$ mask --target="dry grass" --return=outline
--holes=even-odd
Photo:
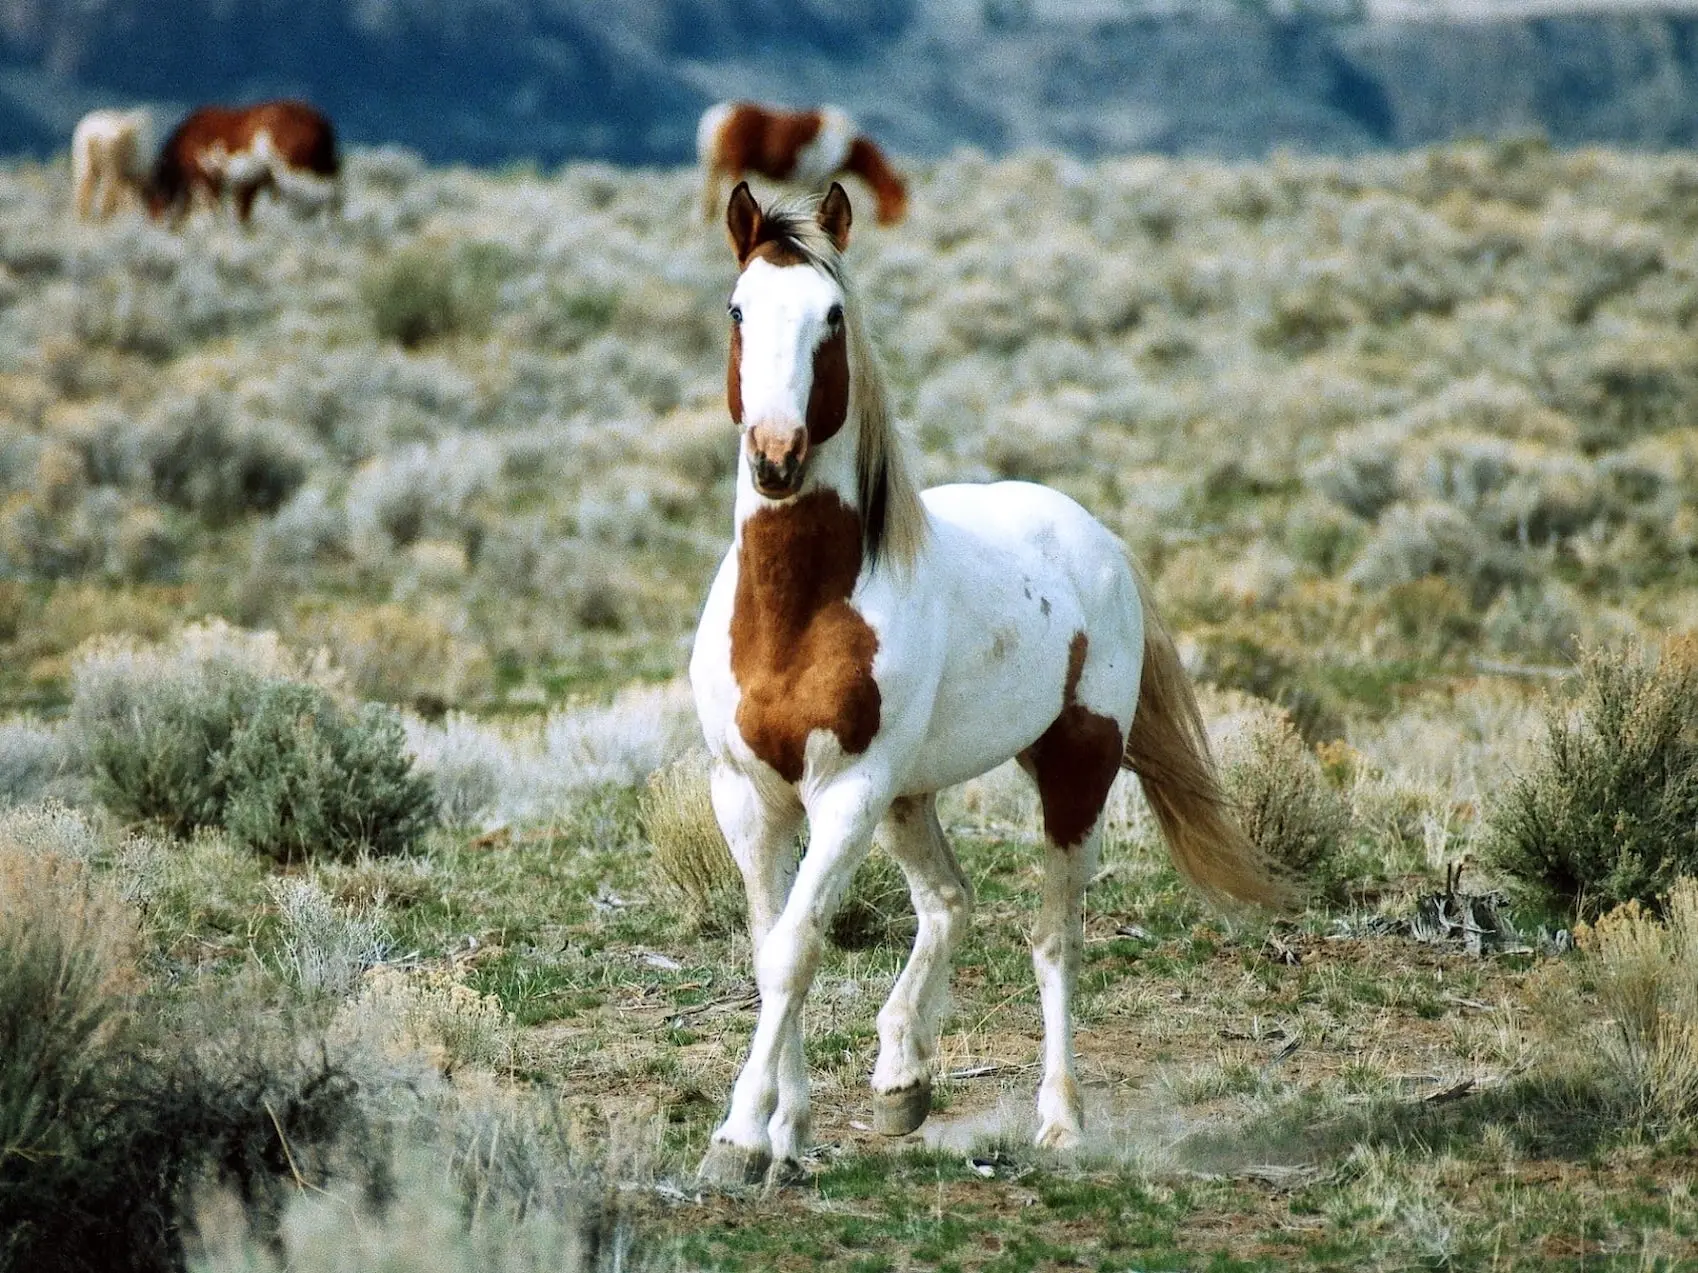
[[[1354,827],[1350,800],[1325,776],[1321,764],[1284,713],[1270,711],[1253,717],[1245,728],[1231,736],[1221,752],[1223,786],[1238,821],[1258,850],[1306,891],[1334,901],[1343,899],[1348,881],[1343,855]]]
[[[651,775],[639,800],[639,818],[652,849],[654,866],[665,888],[700,932],[727,933],[747,920],[741,877],[715,817],[709,787],[709,765],[705,753],[693,752]]]
[[[1608,912],[1577,938],[1587,960],[1605,1022],[1602,1027],[1603,1072],[1626,1090],[1633,1114],[1641,1126],[1661,1131],[1691,1126],[1698,1113],[1698,882],[1686,877],[1675,884],[1667,896],[1663,923],[1635,901]]]

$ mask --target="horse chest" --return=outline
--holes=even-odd
[[[861,564],[859,516],[830,492],[815,492],[784,508],[760,510],[746,521],[738,554],[739,570],[730,623],[730,664],[740,693],[735,722],[748,748],[789,782],[798,782],[804,774],[807,738],[817,730],[830,731],[846,754],[864,753],[879,730],[882,698],[872,670],[879,637],[849,601]]]

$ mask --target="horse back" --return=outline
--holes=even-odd
[[[262,132],[270,135],[272,147],[291,168],[326,176],[335,176],[340,168],[333,125],[323,113],[303,102],[284,100],[260,104],[250,109],[244,122],[249,144]]]
[[[206,169],[205,157],[216,154],[225,157],[249,152],[262,134],[269,138],[271,149],[290,167],[326,176],[336,175],[339,165],[333,127],[321,111],[303,102],[284,100],[245,107],[206,106],[198,108],[185,117],[167,140],[160,154],[160,167],[178,171]]]
[[[750,103],[733,103],[725,113],[717,132],[717,151],[721,167],[730,172],[753,172],[778,180],[789,178],[795,170],[802,151],[821,132],[822,114],[819,110],[787,111],[777,110]]]

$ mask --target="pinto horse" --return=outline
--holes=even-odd
[[[309,207],[334,206],[339,197],[339,161],[333,127],[326,116],[305,102],[282,100],[241,107],[206,106],[191,112],[167,138],[155,163],[148,191],[149,212],[181,222],[197,199],[219,205],[227,188],[232,194],[238,220],[247,222],[259,192],[269,189],[296,204]]]
[[[876,195],[878,223],[891,226],[903,219],[907,204],[906,186],[871,139],[859,134],[846,113],[832,106],[794,112],[744,101],[709,106],[698,123],[697,150],[703,185],[702,219],[709,222],[719,211],[724,181],[750,173],[817,188],[836,174],[849,173],[862,178]]]
[[[733,544],[714,579],[695,639],[689,674],[712,761],[712,805],[746,885],[760,1007],[750,1052],[699,1172],[706,1182],[735,1184],[794,1175],[809,1140],[809,1101],[800,1008],[819,962],[823,934],[877,832],[904,872],[919,921],[913,952],[878,1017],[880,1047],[872,1079],[875,1130],[906,1135],[927,1117],[951,955],[970,917],[972,890],[939,825],[936,794],[1015,757],[1038,789],[1046,860],[1032,949],[1045,1029],[1037,1143],[1063,1149],[1079,1144],[1084,1116],[1074,1065],[1070,1003],[1083,949],[1082,909],[1110,787],[1123,766],[1137,775],[1177,866],[1208,895],[1280,905],[1291,889],[1228,816],[1198,709],[1174,646],[1121,542],[1065,494],[1021,481],[916,489],[842,262],[852,220],[849,199],[836,182],[823,198],[762,210],[744,183],[730,196],[726,221],[741,270],[731,296],[728,407],[740,430]],[[798,864],[794,844],[805,816],[810,844]]]

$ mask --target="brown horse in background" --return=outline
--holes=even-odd
[[[191,112],[167,138],[155,163],[148,189],[149,212],[181,222],[198,198],[219,206],[227,189],[232,194],[238,220],[247,222],[259,192],[269,189],[292,202],[311,207],[334,206],[340,197],[340,163],[332,124],[324,114],[305,102],[282,100],[241,107],[206,106]]]
[[[848,114],[833,106],[793,111],[746,102],[728,102],[710,106],[698,124],[697,148],[703,183],[702,214],[707,221],[716,218],[724,206],[724,185],[752,173],[810,188],[820,188],[836,175],[853,174],[866,182],[876,198],[876,218],[881,225],[896,225],[906,213],[907,186],[871,140],[858,132]]]

